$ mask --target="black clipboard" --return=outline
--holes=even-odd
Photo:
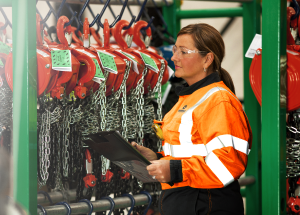
[[[157,180],[152,178],[152,176],[148,174],[146,167],[152,163],[149,161],[141,154],[129,143],[116,131],[102,131],[97,133],[88,135],[89,138],[83,141],[87,145],[108,159],[112,162],[131,174],[140,180],[144,183],[158,182]]]

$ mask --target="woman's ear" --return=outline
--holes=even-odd
[[[204,67],[206,68],[210,68],[209,67],[212,63],[214,61],[214,57],[213,53],[209,52],[205,57],[206,60],[205,61]]]

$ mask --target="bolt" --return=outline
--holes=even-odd
[[[95,184],[95,181],[92,181],[91,183],[92,185]]]
[[[261,54],[260,50],[257,50],[256,53],[256,55],[260,55]]]
[[[82,93],[82,97],[85,97],[85,95],[86,94]]]
[[[293,207],[297,210],[299,210],[300,208],[298,205],[296,205]]]
[[[47,69],[50,68],[50,64],[46,64],[45,66]]]

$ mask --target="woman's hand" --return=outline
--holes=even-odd
[[[131,145],[137,149],[144,157],[150,161],[156,160],[158,159],[156,153],[152,151],[152,150],[143,146],[138,145],[136,142],[131,142]]]
[[[151,161],[152,164],[148,166],[147,167],[148,172],[151,176],[155,176],[155,180],[156,179],[160,182],[169,182],[171,181],[170,166],[170,160],[157,160],[155,161]]]

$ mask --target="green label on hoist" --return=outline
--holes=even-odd
[[[150,69],[156,72],[157,74],[159,71],[159,70],[155,62],[150,56],[145,54],[141,52],[140,53],[140,54],[146,66]]]
[[[71,51],[69,50],[52,50],[51,53],[52,65],[52,69],[54,70],[63,71],[67,71],[71,72],[72,71],[71,56]]]
[[[3,68],[4,66],[4,65],[1,59],[0,60],[0,68]]]
[[[95,62],[96,69],[96,73],[93,79],[93,81],[94,81],[100,84],[104,79],[105,81],[105,78],[99,64],[97,60],[93,58],[94,64]]]
[[[6,44],[0,41],[0,53],[9,54],[12,48]]]
[[[117,68],[113,55],[112,55],[108,53],[98,51],[98,55],[99,57],[103,68],[108,71],[112,73],[116,74],[118,73]]]

